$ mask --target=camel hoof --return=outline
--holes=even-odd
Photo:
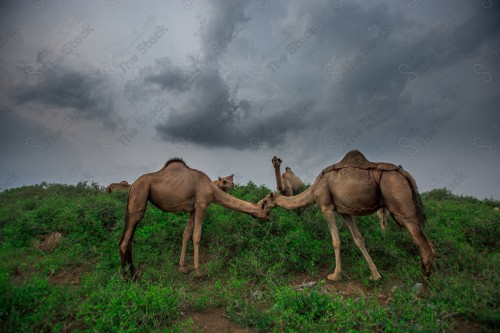
[[[333,273],[335,274],[330,274],[327,276],[327,280],[331,281],[333,282],[340,281],[342,278],[340,273]]]
[[[379,274],[376,276],[370,276],[369,279],[371,281],[379,281],[381,279],[381,275]]]
[[[179,272],[186,274],[190,273],[189,272],[189,269],[185,266],[179,266],[178,271],[179,269]]]

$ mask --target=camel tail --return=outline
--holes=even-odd
[[[402,168],[398,169],[402,175],[406,178],[411,188],[412,192],[413,200],[417,217],[418,220],[421,225],[424,226],[426,222],[426,217],[424,209],[424,206],[420,195],[417,189],[417,186],[415,181],[413,177],[407,171]]]

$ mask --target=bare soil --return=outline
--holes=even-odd
[[[195,313],[187,314],[186,316],[191,318],[194,322],[194,324],[198,331],[203,332],[207,332],[228,333],[226,332],[235,333],[248,333],[257,332],[256,330],[249,328],[244,328],[230,321],[224,310],[220,308],[210,309],[200,313]]]

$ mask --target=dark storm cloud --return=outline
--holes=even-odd
[[[113,114],[114,104],[113,98],[110,90],[108,78],[97,70],[92,70],[88,72],[84,72],[64,67],[51,67],[44,64],[41,77],[34,83],[19,84],[16,88],[13,97],[18,104],[31,103],[39,103],[45,106],[52,106],[62,108],[70,108],[76,111],[75,116],[85,119],[96,120],[107,122]],[[40,55],[38,61],[40,63]]]
[[[416,126],[425,112],[432,114],[436,103],[448,96],[451,102],[446,105],[447,112],[456,106],[469,92],[470,82],[458,82],[448,75],[447,69],[459,66],[465,59],[476,56],[478,50],[486,45],[492,47],[498,44],[498,21],[495,13],[498,9],[486,11],[480,6],[475,6],[463,15],[449,15],[429,27],[407,18],[385,4],[368,7],[358,3],[344,2],[343,8],[333,9],[322,3],[307,4],[295,3],[290,11],[296,16],[288,16],[282,26],[295,22],[307,11],[306,20],[317,29],[317,38],[312,39],[299,53],[304,53],[304,59],[310,54],[309,60],[302,60],[306,71],[315,70],[313,66],[317,66],[330,75],[323,91],[317,95],[317,103],[311,116],[306,118],[307,124],[302,137],[316,124],[321,124],[324,131],[346,150],[355,147],[363,142],[375,150],[397,144],[399,138],[411,131],[412,126]],[[464,73],[472,68],[463,68]],[[376,141],[367,138],[378,137]],[[300,77],[300,66],[297,71]]]
[[[186,140],[207,146],[227,146],[240,148],[246,146],[252,134],[259,131],[260,124],[250,117],[252,106],[248,100],[236,98],[237,89],[230,86],[226,80],[221,76],[218,60],[229,44],[233,40],[241,26],[249,20],[244,13],[247,2],[241,1],[230,2],[226,1],[213,1],[209,19],[201,21],[200,34],[202,47],[201,54],[198,58],[190,57],[185,64],[178,64],[174,65],[170,59],[166,58],[156,60],[155,65],[144,70],[140,80],[128,84],[126,90],[133,95],[142,95],[147,86],[156,85],[161,89],[172,92],[172,96],[181,93],[186,101],[179,106],[171,106],[172,112],[167,122],[156,126],[161,137],[167,141]]]
[[[179,138],[199,143],[203,143],[209,146],[224,146],[241,147],[248,143],[248,136],[242,132],[249,129],[255,131],[256,122],[249,118],[250,104],[247,100],[240,100],[235,97],[235,93],[221,77],[217,68],[207,68],[198,75],[192,86],[192,93],[188,99],[187,105],[182,105],[182,109],[175,109],[168,121],[157,126],[157,129],[164,139],[170,141]]]
[[[171,107],[172,112],[166,122],[156,126],[161,138],[170,142],[180,138],[208,147],[225,146],[236,148],[251,148],[253,140],[272,148],[284,143],[288,135],[293,131],[307,140],[324,141],[318,134],[336,139],[346,149],[353,148],[360,142],[370,142],[374,149],[388,143],[392,144],[411,130],[421,115],[432,108],[443,97],[460,90],[463,98],[469,83],[454,82],[446,73],[447,68],[452,68],[477,52],[481,47],[498,43],[498,22],[495,18],[499,6],[486,11],[480,6],[471,6],[468,12],[443,17],[429,26],[408,18],[384,3],[373,5],[345,1],[340,9],[327,2],[287,2],[286,16],[275,21],[275,41],[279,45],[283,34],[288,34],[291,41],[304,39],[304,30],[311,29],[315,32],[291,54],[288,48],[277,51],[289,56],[285,65],[266,72],[277,85],[261,84],[254,88],[261,93],[280,96],[269,102],[238,98],[238,88],[223,74],[225,52],[229,46],[253,20],[245,13],[247,2],[214,1],[207,18],[200,24],[201,51],[198,56],[189,58],[182,64],[173,64],[168,58],[157,60],[155,66],[148,68],[130,90],[130,95],[144,95],[143,90],[153,86],[172,93],[178,104]],[[308,97],[298,103],[291,103],[298,89],[292,88],[294,80],[306,89],[301,94]],[[425,95],[424,87],[434,94],[423,100],[418,96]],[[376,141],[365,139],[376,136],[380,139]],[[422,87],[421,82],[431,80]]]
[[[249,2],[244,0],[230,1],[217,0],[211,2],[212,7],[211,16],[206,20],[202,20],[200,30],[201,41],[204,53],[205,61],[216,61],[221,54],[227,47],[230,42],[234,39],[238,32],[249,19],[245,14],[245,7],[247,7]]]
[[[280,144],[288,133],[301,127],[299,119],[310,107],[313,102],[304,100],[304,94],[293,91],[282,101],[270,109],[243,98],[238,98],[238,87],[230,84],[221,74],[221,61],[228,46],[250,19],[245,13],[246,2],[213,1],[209,19],[201,21],[200,33],[202,49],[198,58],[192,57],[187,60],[187,64],[173,65],[168,59],[158,60],[154,69],[145,70],[144,83],[156,83],[163,89],[171,91],[175,94],[184,92],[185,102],[175,107],[167,122],[156,126],[161,138],[168,142],[187,141],[209,147],[256,148],[263,149]],[[146,89],[137,84],[135,90]]]

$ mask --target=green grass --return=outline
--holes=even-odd
[[[134,238],[134,260],[142,275],[138,282],[126,282],[121,279],[118,243],[123,229],[127,192],[117,192],[107,195],[98,184],[59,185],[44,184],[13,189],[0,192],[0,332],[58,332],[79,331],[102,332],[175,332],[198,331],[189,314],[222,308],[227,319],[237,325],[263,331],[310,332],[354,332],[373,331],[396,332],[434,332],[455,330],[465,322],[483,331],[494,332],[500,324],[500,278],[500,214],[492,208],[500,206],[498,201],[455,196],[443,188],[422,194],[428,219],[425,229],[437,252],[434,273],[428,289],[418,297],[412,289],[420,276],[420,262],[417,249],[406,230],[389,221],[389,229],[383,233],[375,216],[356,218],[366,245],[383,278],[380,282],[371,282],[369,269],[347,229],[339,219],[344,274],[342,283],[332,284],[324,280],[334,267],[334,254],[328,229],[319,209],[310,206],[302,214],[278,208],[272,211],[272,221],[266,222],[214,205],[209,207],[204,221],[201,245],[202,267],[207,279],[198,281],[177,271],[183,232],[187,218],[185,213],[164,213],[150,204]],[[251,183],[236,187],[230,194],[255,203],[269,193],[269,189]],[[62,234],[62,243],[49,253],[32,246],[54,231]],[[295,288],[305,280],[318,282],[314,287],[299,291]],[[192,243],[188,248],[187,264],[192,266]]]

